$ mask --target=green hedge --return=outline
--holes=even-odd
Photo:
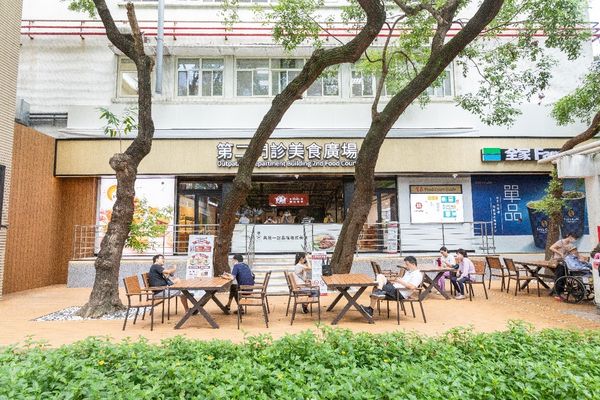
[[[53,349],[34,343],[0,349],[0,399],[40,398],[95,399],[314,399],[567,399],[600,398],[600,335],[596,332],[578,332],[559,330],[532,331],[526,325],[514,323],[506,331],[488,334],[477,334],[465,329],[454,329],[442,336],[431,338],[408,333],[370,334],[324,328],[318,333],[306,332],[274,340],[266,336],[249,337],[239,346],[227,341],[192,341],[180,337],[166,340],[160,345],[152,345],[143,340],[116,344],[101,338],[91,338],[74,344]]]

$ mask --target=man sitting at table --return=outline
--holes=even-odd
[[[150,287],[163,287],[170,286],[179,281],[179,278],[171,278],[176,270],[176,266],[172,265],[168,269],[164,267],[165,261],[164,257],[161,253],[157,255],[153,256],[153,264],[150,268],[148,275],[148,279]],[[154,296],[158,298],[162,298],[170,296],[176,296],[180,297],[185,310],[187,311],[189,306],[187,300],[178,289],[175,291],[159,290],[154,291]]]
[[[240,254],[236,254],[232,257],[235,263],[231,272],[231,274],[227,273],[222,274],[229,279],[235,279],[238,284],[231,284],[230,288],[230,292],[228,302],[225,306],[227,310],[230,310],[230,306],[233,299],[235,299],[236,303],[238,302],[237,298],[238,290],[239,286],[243,285],[247,285],[251,286],[255,284],[255,277],[250,268],[247,264],[243,262],[243,256]]]
[[[414,291],[423,282],[423,273],[417,269],[417,259],[413,256],[408,256],[404,258],[404,267],[406,271],[403,277],[392,277],[388,279],[382,274],[377,274],[376,279],[378,285],[371,295],[371,301],[368,307],[362,306],[364,311],[372,316],[374,309],[378,300],[385,299],[396,300],[396,289],[399,289],[399,299],[406,299],[410,297]]]

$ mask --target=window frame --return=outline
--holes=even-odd
[[[276,72],[294,71],[301,72],[308,58],[302,57],[235,57],[233,62],[234,70],[234,98],[267,98],[274,97],[282,91],[276,92],[275,89],[275,83],[273,79],[273,74]],[[243,96],[238,93],[238,72],[253,72],[259,70],[257,69],[238,68],[238,60],[264,60],[268,61],[268,94],[264,95],[255,95]],[[308,88],[303,94],[304,97],[313,99],[324,98],[340,98],[342,91],[342,81],[340,78],[341,68],[337,66],[336,77],[338,84],[338,93],[335,95],[325,95],[324,84],[324,80],[321,76],[312,84],[315,85],[319,79],[321,86],[321,95],[308,95]],[[274,67],[274,62],[278,62],[280,60],[302,60],[302,67],[298,68],[290,68]],[[254,87],[252,87],[252,92],[254,92]],[[254,74],[252,78],[252,82],[254,79]],[[288,78],[288,85],[290,81]]]
[[[174,68],[175,68],[174,85],[175,97],[179,99],[210,98],[223,98],[225,95],[226,76],[225,71],[225,58],[221,57],[182,57],[176,57]],[[183,95],[179,94],[179,66],[180,60],[193,60],[198,61],[199,82],[197,95],[189,95],[189,88],[185,88],[188,94]],[[220,71],[222,74],[222,86],[220,95],[203,95],[203,85],[202,76],[203,72],[213,72]],[[222,60],[222,69],[218,70],[216,69],[203,69],[202,64],[203,60]],[[211,83],[211,93],[214,93],[214,79]]]
[[[137,69],[134,61],[125,56],[117,56],[117,75],[116,98],[125,98],[130,99],[137,98],[139,93],[139,82],[138,85],[137,92],[135,95],[131,95],[122,93],[123,76],[122,72],[135,72],[136,76],[136,83],[137,81]],[[126,61],[132,65],[133,65],[133,70],[123,69],[122,61]]]

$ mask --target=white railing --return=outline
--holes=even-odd
[[[479,253],[493,253],[495,249],[495,240],[491,222],[470,222],[450,224],[415,224],[391,222],[383,223],[365,224],[357,242],[357,252],[405,253],[410,252],[437,252],[442,245],[452,249],[462,248]],[[232,240],[231,252],[245,254],[249,259],[258,253],[292,253],[300,251],[321,251],[334,252],[342,224],[236,224]],[[147,250],[141,253],[129,248],[124,249],[124,256],[131,256],[160,253],[168,255],[174,254],[187,255],[189,235],[195,234],[218,235],[219,226],[215,224],[187,225],[166,225],[165,234],[160,237],[147,239],[149,246]],[[105,234],[106,226],[96,225],[77,225],[74,232],[73,259],[93,258],[100,248],[100,244]]]

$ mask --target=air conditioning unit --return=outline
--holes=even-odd
[[[30,104],[23,99],[17,99],[17,103],[15,117],[16,122],[30,127]]]

